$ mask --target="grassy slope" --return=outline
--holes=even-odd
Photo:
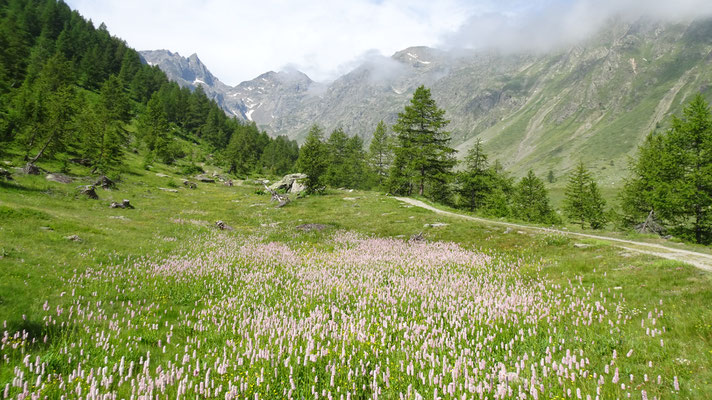
[[[428,240],[453,241],[489,253],[540,261],[546,278],[565,286],[568,281],[581,279],[584,285],[609,290],[620,287],[631,313],[642,318],[653,308],[662,307],[666,312],[660,323],[667,328],[664,348],[640,349],[642,354],[621,362],[621,374],[635,373],[637,377],[645,372],[645,360],[654,357],[656,363],[664,369],[666,377],[679,375],[683,389],[680,398],[706,398],[712,389],[712,327],[712,276],[687,266],[646,256],[630,255],[605,244],[589,240],[590,248],[576,248],[570,240],[558,237],[505,232],[501,229],[434,215],[429,211],[408,207],[378,193],[334,191],[327,195],[300,199],[282,209],[273,209],[267,196],[257,193],[257,187],[245,185],[230,188],[217,184],[200,184],[197,190],[177,189],[178,193],[162,191],[158,187],[180,186],[180,180],[175,171],[163,167],[149,172],[136,168],[125,175],[118,191],[99,191],[100,201],[75,196],[75,184],[64,185],[45,181],[44,177],[18,176],[15,183],[0,183],[0,321],[5,321],[9,332],[24,329],[40,337],[43,322],[40,318],[43,302],[60,303],[64,280],[90,266],[113,264],[141,256],[167,256],[178,251],[197,233],[210,231],[215,220],[224,220],[240,234],[260,233],[268,240],[320,246],[333,229],[323,233],[302,233],[294,228],[301,223],[319,223],[379,236],[404,237],[423,231]],[[621,348],[639,348],[646,337],[632,323],[620,335],[591,338],[604,343],[612,341]],[[128,198],[137,207],[133,210],[108,209],[108,202]],[[3,387],[13,374],[6,365],[0,365],[0,383]],[[40,346],[29,350],[34,354],[49,357],[48,350]],[[424,223],[447,222],[449,227],[423,228]],[[77,234],[83,242],[70,242],[63,237]],[[157,172],[168,174],[176,178],[158,178]],[[176,310],[191,308],[176,303]],[[140,164],[140,159],[132,159],[133,166]],[[278,223],[270,228],[260,225]]]

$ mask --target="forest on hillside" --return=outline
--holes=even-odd
[[[193,144],[202,147],[205,153],[215,153],[215,161],[238,175],[257,170],[267,173],[281,174],[291,170],[297,155],[297,144],[283,137],[271,138],[255,126],[227,117],[214,101],[208,99],[201,88],[192,91],[169,81],[160,69],[143,63],[138,53],[122,40],[110,35],[104,24],[96,27],[60,0],[2,0],[0,4],[0,143],[21,152],[27,162],[32,164],[49,160],[90,166],[95,173],[119,174],[124,166],[125,152],[130,151],[143,154],[146,166],[154,162],[191,164],[196,161],[192,149]]]

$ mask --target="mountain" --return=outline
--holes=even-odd
[[[197,54],[193,54],[186,58],[177,53],[166,50],[147,50],[138,52],[145,62],[151,66],[156,65],[168,76],[170,80],[174,81],[182,87],[186,87],[194,89],[199,86],[203,88],[208,97],[214,100],[230,115],[235,116],[242,120],[246,119],[244,113],[245,106],[241,98],[226,96],[231,87],[223,83],[211,73],[198,57]]]
[[[267,127],[269,131],[285,133],[290,131],[295,124],[290,118],[293,115],[302,115],[306,118],[317,117],[314,115],[304,114],[303,108],[315,100],[324,89],[324,85],[314,82],[304,73],[294,70],[277,72],[267,72],[250,81],[243,82],[228,91],[227,95],[232,98],[240,99],[244,105],[243,111],[246,119],[255,122],[260,126]]]
[[[550,169],[559,177],[580,161],[585,162],[606,185],[618,185],[630,155],[649,131],[665,128],[669,115],[678,112],[692,94],[702,91],[709,99],[712,95],[712,19],[672,24],[642,19],[634,22],[612,21],[596,35],[576,45],[542,54],[509,54],[497,51],[446,51],[423,47],[408,48],[389,57],[372,57],[350,72],[327,85],[313,83],[306,75],[296,72],[269,73],[223,92],[244,103],[243,113],[273,135],[282,134],[302,141],[312,123],[318,123],[328,131],[340,126],[351,135],[359,135],[367,140],[380,119],[392,124],[409,100],[415,88],[422,84],[430,88],[438,105],[447,111],[454,143],[463,157],[476,138],[481,138],[492,159],[497,159],[516,175],[522,175],[532,167],[541,177]]]

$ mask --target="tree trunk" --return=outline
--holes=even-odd
[[[53,133],[49,138],[42,148],[40,150],[36,156],[31,160],[30,159],[30,163],[34,164],[43,154],[49,145],[54,139],[56,133]]]
[[[702,244],[702,210],[700,206],[701,205],[696,205],[695,210],[696,214],[695,219],[695,235],[696,243],[701,244]]]

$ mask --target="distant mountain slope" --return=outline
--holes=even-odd
[[[245,106],[240,98],[225,96],[231,87],[223,83],[211,73],[198,57],[197,54],[193,54],[187,58],[167,50],[146,50],[139,52],[144,61],[150,65],[157,65],[165,72],[169,79],[174,81],[182,87],[188,87],[192,89],[201,86],[207,95],[214,100],[230,115],[235,116],[243,120],[245,119],[244,111]]]
[[[269,73],[223,92],[244,103],[243,113],[273,134],[283,134],[301,141],[312,123],[319,123],[329,131],[339,125],[352,135],[360,135],[368,140],[378,121],[394,122],[417,86],[424,84],[431,88],[434,98],[447,112],[454,143],[463,155],[477,137],[482,138],[489,153],[517,175],[523,175],[530,167],[541,175],[552,169],[558,177],[580,160],[588,164],[607,186],[618,184],[628,158],[645,135],[663,124],[669,115],[680,110],[682,105],[693,93],[701,91],[710,97],[712,77],[712,20],[675,24],[665,24],[641,19],[636,23],[612,22],[592,39],[566,49],[539,55],[490,52],[449,52],[423,47],[408,48],[387,58],[369,60],[328,85],[317,85],[302,73]]]

